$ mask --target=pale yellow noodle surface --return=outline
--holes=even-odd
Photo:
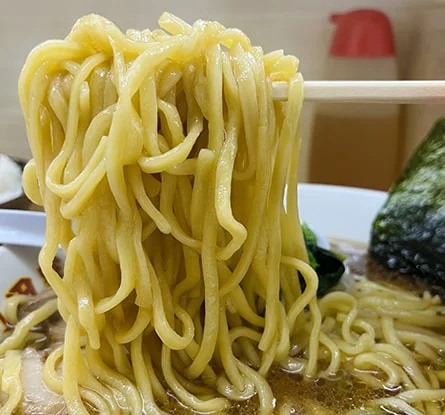
[[[317,302],[318,277],[308,263],[297,212],[296,188],[300,139],[298,124],[303,98],[303,82],[296,59],[279,51],[266,55],[238,30],[227,29],[215,22],[198,21],[191,26],[168,13],[160,17],[160,29],[122,32],[108,20],[94,14],[80,19],[65,40],[44,42],[30,53],[20,77],[19,92],[33,158],[25,168],[24,187],[28,196],[45,208],[48,228],[38,262],[57,297],[58,310],[67,324],[65,345],[54,350],[45,363],[44,380],[52,391],[63,395],[70,414],[161,413],[169,393],[189,408],[201,412],[224,411],[232,400],[258,399],[260,413],[271,413],[277,405],[266,377],[273,363],[296,369],[311,379],[336,373],[346,361],[361,372],[365,380],[380,387],[403,385],[404,392],[383,404],[393,408],[409,406],[415,411],[440,411],[445,394],[440,388],[445,375],[427,376],[425,368],[445,349],[445,339],[433,331],[444,323],[443,308],[432,296],[398,298],[399,292],[363,280],[352,293],[333,292]],[[0,345],[1,390],[8,396],[1,413],[9,413],[20,405],[22,397],[18,351],[25,345],[29,330],[57,310],[53,300],[18,323],[13,334]],[[289,82],[289,100],[285,103],[272,102],[271,83],[276,80]],[[60,243],[67,254],[63,279],[51,267]],[[13,321],[20,298],[7,307]],[[288,356],[293,345],[297,346],[298,356]],[[286,206],[282,205],[286,185],[289,189]],[[306,283],[302,293],[298,271]]]

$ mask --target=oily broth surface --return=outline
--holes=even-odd
[[[360,407],[371,400],[386,397],[395,394],[397,390],[392,391],[372,388],[353,375],[347,368],[347,367],[334,378],[328,380],[324,379],[308,380],[297,374],[287,373],[277,366],[273,367],[268,377],[268,381],[276,399],[276,413],[280,414],[279,409],[285,406],[295,415],[344,415],[349,411]],[[342,254],[346,257],[345,262],[350,275],[366,275],[370,280],[379,281],[383,284],[401,288],[421,295],[426,287],[416,280],[381,268],[368,257],[366,246],[344,240],[335,240],[330,242],[333,250]],[[255,397],[250,400],[241,402],[235,402],[227,412],[230,415],[243,414],[257,414],[259,408],[258,401]],[[182,405],[170,395],[170,400],[163,408],[166,412],[178,415],[194,414],[194,412]],[[346,277],[340,286],[348,281],[353,283],[353,278]]]
[[[292,413],[296,415],[343,415],[352,409],[359,408],[365,403],[374,399],[392,395],[390,391],[373,389],[350,374],[346,372],[339,373],[337,377],[331,380],[321,379],[312,381],[303,379],[300,375],[288,373],[275,366],[268,376],[268,380],[276,399],[277,414],[283,405],[292,409]],[[258,413],[258,407],[257,398],[247,401],[234,403],[228,412],[229,415],[253,415]],[[192,414],[193,412],[185,408],[175,401],[171,400],[166,410],[172,414],[181,415]]]
[[[423,296],[424,291],[429,291],[435,295],[439,295],[443,303],[445,300],[445,289],[437,286],[433,287],[429,286],[419,279],[407,275],[403,275],[395,271],[390,271],[374,262],[367,252],[367,245],[352,241],[340,239],[331,239],[330,241],[332,250],[341,254],[346,257],[345,263],[350,274],[365,275],[368,280],[377,282],[387,286]]]
[[[308,380],[299,375],[288,373],[275,366],[267,378],[276,399],[277,414],[282,406],[293,409],[291,413],[298,415],[345,415],[348,411],[362,407],[366,402],[395,394],[397,390],[392,391],[373,388],[353,376],[351,372],[343,371],[334,378],[328,380],[324,379]],[[366,245],[344,240],[331,240],[332,249],[337,252],[343,254],[346,258],[345,262],[351,274],[365,275],[371,280],[377,281],[421,294],[425,288],[420,282],[383,269],[376,264],[368,257]],[[258,408],[257,397],[247,401],[234,403],[227,413],[233,415],[240,414],[242,415],[257,414]],[[165,409],[173,414],[182,415],[194,413],[172,399]]]

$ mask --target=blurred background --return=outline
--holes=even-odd
[[[0,64],[0,152],[24,159],[30,158],[23,121],[17,97],[17,79],[27,54],[33,46],[47,39],[64,37],[79,16],[93,12],[101,14],[117,23],[123,30],[130,28],[153,28],[162,12],[167,10],[190,22],[200,18],[218,20],[226,26],[237,26],[266,51],[283,48],[286,53],[297,55],[301,62],[300,68],[306,80],[335,79],[445,79],[445,23],[445,15],[440,2],[423,0],[200,0],[193,1],[173,0],[154,1],[142,0],[113,1],[109,0],[77,0],[73,1],[51,0],[30,1],[24,0],[0,0],[0,49],[3,55]],[[342,106],[318,108],[309,103],[304,109],[302,124],[303,145],[300,175],[301,181],[322,182],[383,189],[387,189],[414,148],[422,139],[435,119],[445,112],[445,106],[405,108],[398,106]],[[381,11],[383,15],[365,13],[345,20],[346,13],[356,9],[370,9]],[[336,32],[341,27],[344,33],[335,41]],[[365,43],[371,41],[372,45],[360,45],[360,35]],[[389,20],[390,34],[385,21],[386,16]],[[372,49],[368,56],[365,48]]]

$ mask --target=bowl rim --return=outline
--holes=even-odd
[[[343,192],[347,194],[361,195],[379,197],[387,197],[388,192],[379,190],[356,187],[339,185],[324,184],[316,183],[299,183],[298,187],[307,191],[309,190],[313,190],[331,192]]]
[[[358,242],[364,242],[367,237],[364,233],[367,227],[369,236],[370,222],[388,196],[386,192],[376,190],[323,184],[302,183],[298,186],[300,218],[314,228],[324,245],[328,237],[341,237],[339,231],[330,226],[326,226],[326,222],[332,221],[336,213],[342,216],[346,215],[357,223],[361,222],[363,217],[367,220],[361,225],[362,230]],[[36,211],[13,209],[0,209],[0,243],[4,242],[5,237],[13,238],[15,244],[26,246],[43,246],[45,231],[45,213]],[[348,207],[348,212],[342,213],[341,209],[346,206],[349,200],[353,205]],[[355,204],[362,201],[372,201],[358,208]],[[345,227],[339,229],[341,233]],[[348,221],[343,221],[345,226]]]

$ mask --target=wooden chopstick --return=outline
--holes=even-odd
[[[305,81],[304,88],[304,97],[305,101],[309,101],[329,103],[385,103],[392,104],[396,103],[401,104],[445,104],[445,81],[435,81]],[[274,82],[272,91],[274,100],[282,101],[287,99],[288,86],[286,82]]]

